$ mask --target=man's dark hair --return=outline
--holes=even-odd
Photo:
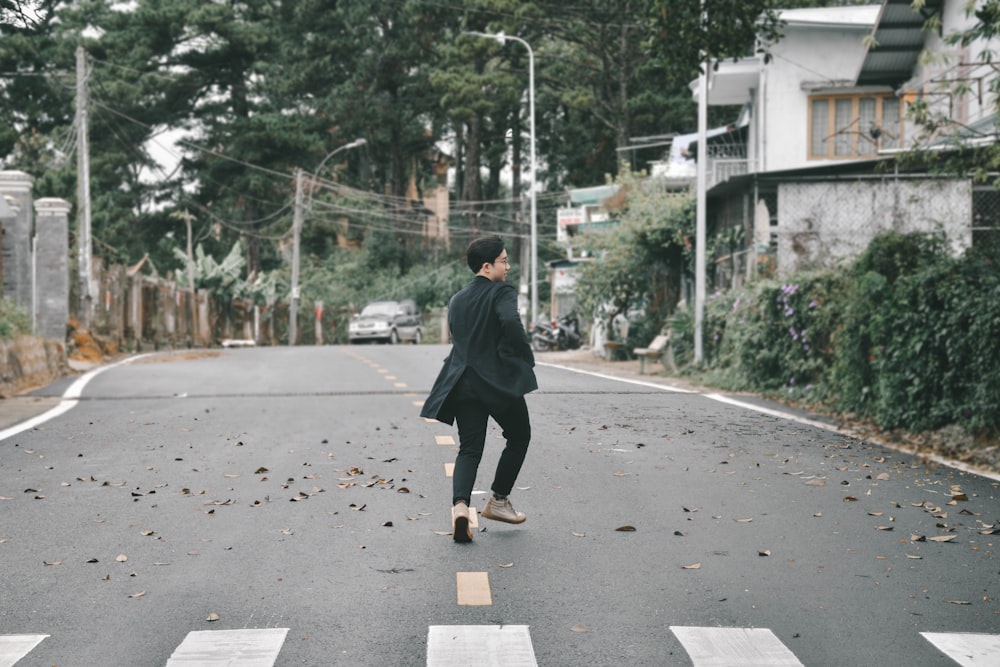
[[[466,254],[468,266],[474,273],[478,273],[482,267],[484,263],[493,263],[496,258],[503,252],[505,247],[504,242],[500,236],[495,235],[474,239],[467,248]]]

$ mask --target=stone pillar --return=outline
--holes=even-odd
[[[6,195],[11,209],[16,213],[12,223],[4,225],[3,251],[4,281],[4,295],[26,310],[31,311],[31,261],[30,244],[32,232],[32,205],[31,192],[33,181],[32,176],[20,171],[0,171],[0,195]]]
[[[16,214],[16,206],[12,207],[13,201],[8,197],[0,194],[0,249],[5,249],[5,245],[3,239],[7,229],[13,228],[15,224]],[[6,283],[5,276],[3,270],[6,250],[0,251],[0,298],[7,296],[4,287]]]
[[[43,198],[35,202],[36,227],[35,242],[35,256],[36,268],[34,324],[36,335],[59,341],[65,341],[69,312],[70,289],[68,216],[72,205],[63,199],[53,198]]]

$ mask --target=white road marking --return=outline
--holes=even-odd
[[[0,667],[12,667],[23,657],[31,651],[44,639],[50,635],[42,634],[22,634],[20,635],[0,635]]]
[[[801,417],[785,412],[741,401],[715,393],[704,393],[648,382],[640,381],[573,368],[557,364],[539,362],[537,365],[550,367],[625,383],[662,390],[668,392],[700,395],[706,398],[749,410],[852,437],[858,437],[842,430],[835,425]],[[960,461],[949,459],[933,454],[921,454],[921,457],[935,463],[1000,482],[1000,474],[972,467]],[[889,449],[911,453],[908,449],[886,442],[878,443]]]
[[[166,667],[196,666],[201,667],[273,667],[288,632],[287,628],[205,631],[191,631],[168,659]]]
[[[84,388],[92,379],[102,372],[123,364],[130,363],[151,355],[143,354],[123,360],[107,366],[103,366],[90,370],[71,384],[64,393],[60,404],[44,413],[1,431],[0,432],[0,441],[40,425],[68,411],[76,406]]]
[[[801,663],[768,628],[731,628],[670,626],[670,628],[680,641],[691,658],[694,667],[729,667],[736,665],[743,667],[803,667]]]
[[[946,655],[963,667],[994,666],[1000,664],[1000,634],[970,633],[939,633],[924,632],[919,633]]]
[[[524,625],[482,626],[430,626],[428,631],[427,652],[427,667],[537,667],[528,627]]]

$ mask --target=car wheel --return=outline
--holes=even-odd
[[[417,329],[414,336],[413,341],[414,344],[417,345],[421,344],[422,340],[422,333],[420,329]]]
[[[399,337],[397,332],[394,328],[390,333],[389,342],[390,344],[395,345],[399,343]]]

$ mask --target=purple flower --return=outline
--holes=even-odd
[[[738,308],[740,304],[741,298],[739,297],[738,296],[733,305],[733,311],[735,312]]]
[[[813,309],[817,308],[819,304],[817,300],[812,300],[814,301],[811,301],[808,307],[810,310]]]

